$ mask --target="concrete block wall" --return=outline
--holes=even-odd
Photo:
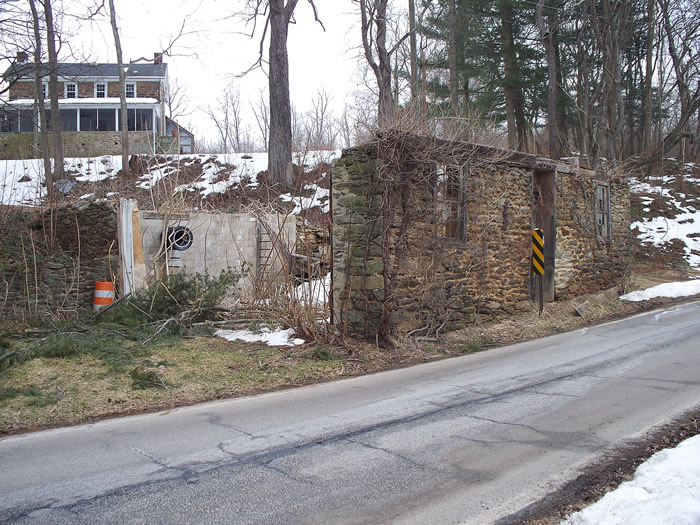
[[[216,276],[223,270],[232,269],[238,271],[246,269],[247,273],[240,283],[239,288],[248,290],[254,286],[257,278],[256,271],[259,266],[258,255],[258,244],[261,233],[259,219],[249,214],[183,213],[165,215],[157,212],[139,211],[139,217],[144,259],[148,282],[162,275],[167,265],[169,271],[180,271],[190,273],[208,273]],[[163,234],[167,227],[185,226],[193,233],[193,242],[191,247],[184,251],[170,250],[163,252],[161,243]],[[295,232],[295,220],[290,220],[279,226],[275,217],[268,217],[266,221],[274,231],[282,231],[280,237],[288,248],[294,246]],[[281,257],[273,257],[270,261],[273,267],[269,273],[273,278],[283,270]]]

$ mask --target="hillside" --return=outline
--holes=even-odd
[[[103,198],[116,199],[121,197],[137,200],[141,209],[156,209],[166,207],[234,211],[251,202],[271,200],[279,205],[290,203],[291,209],[305,209],[322,206],[327,195],[328,180],[324,180],[330,164],[340,153],[336,151],[320,151],[294,154],[294,163],[300,175],[300,188],[294,198],[288,194],[283,194],[266,184],[267,155],[263,153],[237,154],[207,154],[172,156],[132,157],[130,176],[124,177],[119,173],[122,168],[120,156],[105,156],[94,158],[66,158],[65,177],[56,184],[63,202]],[[40,159],[0,161],[0,204],[8,206],[37,207],[46,195],[46,189],[43,183],[43,165]]]

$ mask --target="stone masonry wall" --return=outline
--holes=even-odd
[[[572,295],[577,295],[611,287],[619,283],[624,279],[630,257],[630,207],[629,190],[627,184],[619,179],[609,180],[605,177],[590,173],[586,176],[580,175],[557,175],[557,235],[555,281],[555,297],[559,299]],[[610,220],[612,228],[611,241],[602,243],[596,235],[595,220],[595,198],[596,184],[597,180],[610,182]]]
[[[160,101],[162,97],[159,81],[145,81],[143,82],[136,82],[136,92],[137,98],[154,98]],[[34,81],[17,81],[11,88],[9,92],[9,100],[24,99],[30,99],[34,98]],[[78,98],[93,98],[95,95],[94,89],[95,82],[78,82]],[[119,82],[107,82],[107,97],[119,98]],[[58,86],[59,98],[64,98],[64,82],[59,81]]]
[[[64,157],[90,157],[104,155],[121,155],[121,136],[120,132],[63,132]],[[0,133],[0,160],[32,158],[40,158],[42,149],[34,142],[35,135],[31,133]],[[153,134],[146,132],[129,132],[129,146],[130,154],[148,154],[153,152]],[[172,154],[177,153],[177,141],[175,137],[156,137],[155,145],[157,154]]]
[[[93,203],[81,202],[74,205],[61,206],[55,210],[56,220],[56,239],[58,248],[54,253],[47,255],[37,247],[44,237],[48,224],[43,223],[49,219],[37,217],[28,233],[20,237],[26,255],[21,262],[0,270],[0,313],[8,315],[42,311],[72,311],[82,308],[91,308],[94,294],[95,281],[108,279],[114,281],[119,272],[119,263],[116,227],[116,212],[113,204],[106,202]]]
[[[504,317],[520,309],[535,308],[529,299],[531,262],[532,170],[504,163],[478,162],[467,171],[467,242],[439,238],[435,218],[433,191],[428,182],[411,185],[402,195],[400,184],[393,187],[390,199],[401,202],[387,229],[384,225],[383,199],[388,190],[381,175],[382,164],[371,147],[347,150],[333,169],[334,273],[334,322],[348,332],[373,339],[382,336],[387,324],[394,333],[428,334],[438,328],[457,329],[477,320]],[[597,244],[594,226],[595,215],[583,209],[594,205],[595,180],[581,176],[559,175],[557,179],[557,254],[555,282],[558,297],[613,286],[623,277],[628,258],[629,198],[625,183],[611,182],[611,219],[613,226],[613,241],[608,244]],[[580,191],[590,193],[590,200],[581,199]]]

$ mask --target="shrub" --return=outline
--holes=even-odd
[[[134,295],[116,306],[105,315],[106,319],[118,322],[129,326],[136,326],[144,323],[144,320],[155,321],[181,317],[180,321],[185,320],[193,321],[207,319],[211,314],[211,309],[218,305],[223,298],[232,293],[242,274],[231,270],[221,271],[217,278],[206,273],[198,274],[177,273],[153,284],[150,288],[137,291]]]

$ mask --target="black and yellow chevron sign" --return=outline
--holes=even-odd
[[[545,272],[544,267],[544,238],[542,229],[532,229],[532,263],[534,272],[542,276]]]

